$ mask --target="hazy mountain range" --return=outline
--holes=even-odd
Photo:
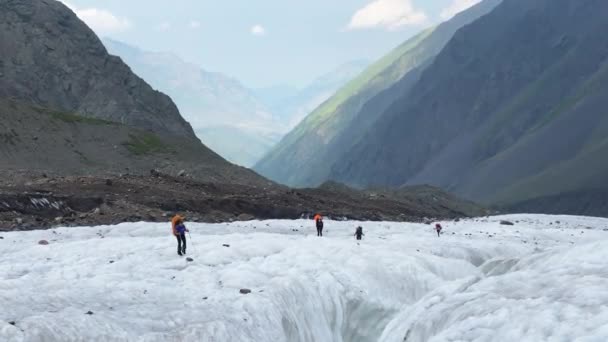
[[[188,63],[172,53],[145,51],[133,46],[110,39],[103,39],[104,44],[110,53],[121,57],[135,72],[155,88],[168,94],[174,100],[186,119],[190,122],[201,140],[225,158],[240,165],[251,166],[256,162],[287,132],[309,112],[332,95],[336,90],[366,67],[364,62],[349,63],[314,81],[303,89],[280,86],[257,90],[251,90],[235,79],[220,73],[208,72],[193,63]]]

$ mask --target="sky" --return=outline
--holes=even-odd
[[[101,37],[106,37],[121,41],[145,50],[170,52],[209,71],[221,72],[236,78],[252,89],[283,85],[302,87],[316,78],[346,63],[357,60],[374,61],[419,31],[436,24],[473,5],[480,0],[171,0],[60,0],[66,4]]]

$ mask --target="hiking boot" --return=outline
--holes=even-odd
[[[179,251],[177,252],[179,256],[182,256],[183,255],[181,251]]]

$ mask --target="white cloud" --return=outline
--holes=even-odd
[[[189,25],[191,29],[196,29],[200,28],[201,24],[199,21],[194,20],[192,21],[191,21]]]
[[[375,0],[370,3],[356,12],[353,16],[347,28],[351,30],[359,29],[382,28],[390,30],[395,30],[405,26],[417,26],[427,24],[428,18],[424,11],[414,8],[410,0]]]
[[[116,16],[108,10],[96,8],[79,8],[66,1],[60,0],[62,2],[68,7],[84,22],[99,35],[103,35],[127,30],[132,27],[131,22],[125,18]]]
[[[251,33],[254,35],[258,36],[262,36],[266,34],[266,29],[262,26],[258,24],[256,25],[254,25],[251,29]]]
[[[482,0],[451,0],[451,4],[442,11],[440,15],[441,19],[446,20],[450,19],[459,13],[475,5]]]

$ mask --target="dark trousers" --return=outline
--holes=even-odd
[[[437,234],[439,238],[440,237],[441,231],[442,230],[437,230]]]
[[[323,234],[323,228],[321,227],[322,228],[317,227],[317,236],[321,236],[322,238]]]
[[[186,238],[185,233],[180,233],[177,235],[176,236],[178,244],[178,248],[177,250],[179,254],[187,252],[186,251]]]
[[[356,237],[357,240],[362,240],[362,235],[357,234]]]

